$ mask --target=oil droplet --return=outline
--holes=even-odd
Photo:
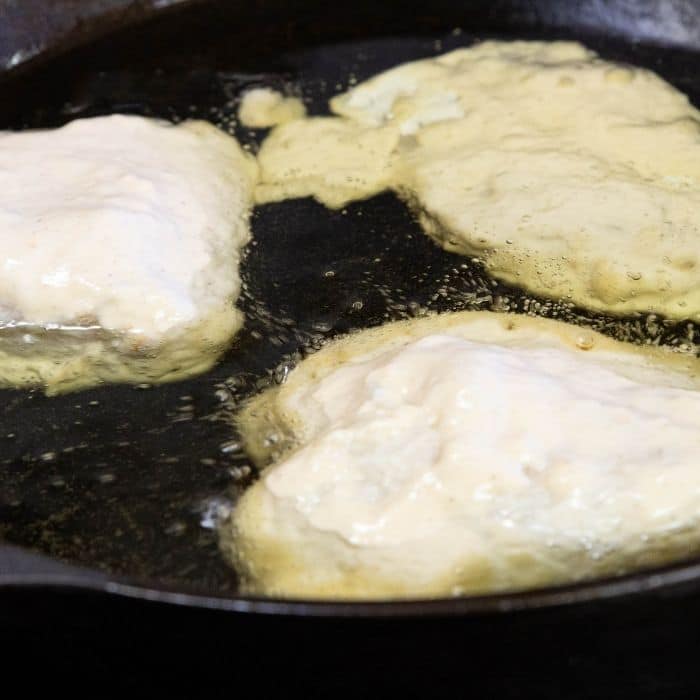
[[[202,510],[200,520],[200,526],[206,529],[213,530],[217,528],[218,524],[229,517],[232,509],[231,503],[227,500],[222,498],[214,497],[202,504]]]
[[[228,401],[231,397],[229,392],[224,389],[220,389],[215,392],[215,395],[219,401],[223,403]]]
[[[273,374],[273,379],[277,384],[281,384],[285,383],[288,377],[291,368],[288,364],[284,363],[282,365],[278,366],[275,370]]]
[[[165,533],[169,535],[178,536],[182,535],[186,531],[187,527],[185,523],[181,521],[175,521],[169,524],[165,529]]]
[[[590,350],[595,345],[595,341],[592,335],[586,334],[582,334],[577,337],[576,342],[577,347],[582,350]]]
[[[241,450],[241,446],[239,442],[234,441],[230,441],[224,443],[220,445],[220,449],[222,453],[227,454],[238,452]]]
[[[228,472],[234,481],[238,481],[242,480],[250,475],[252,470],[249,465],[244,465],[237,467],[232,467],[228,469]]]
[[[330,331],[332,328],[332,324],[328,322],[322,321],[314,321],[311,326],[313,330],[324,333]]]

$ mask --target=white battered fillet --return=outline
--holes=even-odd
[[[311,194],[332,207],[391,187],[416,208],[426,231],[448,249],[483,259],[492,274],[541,295],[566,299],[592,309],[614,313],[657,312],[672,318],[700,319],[700,114],[687,97],[650,71],[605,61],[576,42],[486,42],[430,59],[404,64],[366,81],[330,101],[338,117],[306,119],[278,127],[265,142],[259,156],[262,178],[256,197],[261,201]]]
[[[300,364],[283,385],[252,400],[239,421],[249,451],[263,463],[273,446],[288,445],[236,505],[232,524],[223,533],[223,544],[251,591],[283,596],[349,598],[441,596],[525,588],[617,573],[698,551],[700,544],[700,386],[695,359],[617,342],[588,330],[555,321],[489,313],[466,312],[391,324],[336,340]]]
[[[116,115],[75,121],[57,130],[0,133],[0,385],[45,384],[49,391],[73,389],[100,381],[161,381],[190,375],[210,367],[243,320],[233,305],[241,289],[238,268],[242,248],[249,239],[248,217],[258,168],[233,139],[205,122],[190,122],[177,126],[141,117]]]

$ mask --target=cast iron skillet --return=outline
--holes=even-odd
[[[238,402],[275,378],[295,353],[339,333],[410,315],[421,307],[440,311],[463,308],[522,310],[525,298],[516,290],[491,282],[478,267],[433,245],[394,196],[385,194],[332,213],[308,199],[261,207],[253,219],[254,242],[244,263],[246,327],[220,364],[202,378],[155,388],[110,386],[50,399],[38,392],[0,391],[0,538],[0,586],[24,591],[33,587],[90,590],[137,598],[234,611],[314,616],[404,616],[503,613],[678,591],[686,596],[700,589],[700,560],[621,578],[515,594],[448,600],[358,604],[257,599],[238,595],[236,578],[220,556],[212,526],[254,475],[228,420]],[[114,112],[138,113],[174,119],[204,117],[231,131],[254,150],[262,134],[239,129],[233,117],[239,95],[250,85],[267,84],[303,96],[311,112],[322,113],[329,97],[356,80],[406,60],[427,56],[486,37],[579,38],[608,58],[651,67],[699,102],[700,6],[692,2],[430,2],[356,2],[334,9],[321,2],[128,2],[21,3],[0,25],[0,61],[7,68],[1,83],[0,126],[6,128],[55,126],[77,117]],[[615,320],[542,303],[540,314],[565,317],[635,341],[654,334],[670,345],[696,335],[695,328],[646,318]]]

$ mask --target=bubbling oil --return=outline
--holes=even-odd
[[[84,397],[100,401],[98,407],[68,394],[47,399],[37,391],[3,392],[5,401],[0,440],[3,446],[0,483],[1,536],[8,541],[40,549],[46,553],[123,574],[162,578],[235,594],[237,580],[218,552],[216,532],[225,526],[238,496],[256,477],[260,467],[248,453],[235,425],[242,406],[263,389],[283,383],[297,363],[335,337],[390,321],[458,310],[506,311],[563,320],[580,326],[584,343],[587,328],[631,343],[667,346],[680,353],[697,355],[700,338],[696,323],[671,321],[655,314],[635,314],[625,318],[587,312],[562,299],[536,297],[490,277],[482,261],[444,251],[427,238],[415,217],[391,194],[346,206],[346,214],[330,211],[307,200],[260,207],[252,220],[254,238],[242,263],[243,291],[237,305],[247,318],[232,346],[206,374],[179,384],[157,385],[148,377],[134,386],[99,386]],[[382,45],[323,47],[323,61],[313,52],[291,59],[291,73],[155,73],[102,72],[81,83],[82,95],[76,95],[53,116],[43,108],[35,114],[24,113],[18,127],[51,127],[66,119],[115,111],[132,111],[177,122],[189,118],[204,118],[236,137],[246,150],[256,154],[265,131],[247,129],[236,120],[241,96],[250,87],[269,87],[289,96],[303,96],[311,114],[325,113],[329,97],[397,61],[397,43],[392,40],[382,55]],[[432,49],[433,39],[401,42],[401,60],[431,55],[471,41],[467,36],[446,37],[444,44]],[[292,446],[270,426],[268,436],[280,455]],[[46,330],[26,330],[38,342]],[[318,76],[318,65],[335,73],[331,76]],[[165,540],[154,535],[167,529]]]

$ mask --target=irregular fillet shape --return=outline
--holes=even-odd
[[[584,329],[552,320],[479,312],[463,312],[391,324],[333,341],[295,368],[285,384],[256,397],[241,414],[240,427],[250,454],[261,464],[273,463],[241,498],[222,534],[222,547],[238,569],[249,592],[295,597],[376,598],[459,595],[528,588],[617,573],[695,552],[700,544],[700,381],[695,358],[621,343]]]
[[[700,320],[700,113],[682,93],[648,70],[608,62],[574,42],[489,42],[393,68],[332,99],[330,108],[338,115],[280,126],[264,144],[259,156],[262,178],[257,194],[259,201],[311,194],[333,208],[391,187],[415,208],[427,233],[449,250],[482,259],[493,275],[537,294],[570,301],[593,310],[616,313],[657,312],[672,318]]]
[[[116,115],[75,121],[55,130],[0,133],[0,386],[44,385],[49,393],[80,388],[103,381],[156,382],[177,379],[203,371],[213,363],[242,323],[242,314],[233,307],[240,290],[239,264],[242,248],[249,239],[248,219],[258,167],[233,139],[206,122],[188,122],[178,126],[142,117]]]

